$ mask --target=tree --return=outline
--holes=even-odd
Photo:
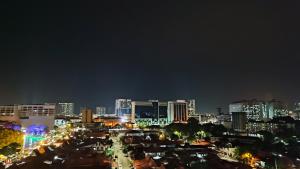
[[[14,154],[16,152],[11,148],[12,147],[7,146],[3,147],[0,151],[0,154],[4,154],[2,155],[7,156]]]
[[[189,135],[192,136],[196,133],[199,128],[199,121],[196,119],[192,117],[188,119],[188,123]]]
[[[2,129],[4,130],[0,130],[0,149],[11,144],[12,143],[17,143],[21,145],[23,144],[23,133],[19,131],[16,131],[8,129]]]
[[[187,124],[179,123],[171,123],[171,124],[165,127],[166,131],[170,137],[173,133],[174,135],[174,132],[178,132],[181,133],[181,136],[187,136],[188,134],[188,130],[189,132],[188,126]]]
[[[16,150],[21,148],[21,145],[19,143],[13,142],[15,143],[12,143],[8,146],[10,147],[14,150],[16,151]]]
[[[263,130],[264,131],[260,131],[257,133],[263,136],[263,141],[266,143],[273,143],[274,139],[274,135],[271,133],[267,131]]]
[[[177,141],[179,139],[178,135],[177,135],[173,133],[174,134],[171,134],[170,138],[171,136],[171,140],[173,140]]]

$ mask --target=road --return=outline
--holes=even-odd
[[[114,143],[113,145],[114,153],[114,154],[119,157],[115,160],[118,162],[118,168],[121,169],[129,169],[131,168],[131,164],[129,160],[129,157],[125,157],[125,155],[122,151],[122,146],[119,140],[121,139],[118,137],[113,137],[112,139]]]

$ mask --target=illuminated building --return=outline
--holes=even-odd
[[[299,121],[300,117],[300,102],[296,103],[295,102],[294,112],[296,115],[296,119],[298,119]]]
[[[132,103],[131,99],[116,99],[115,104],[115,112],[116,116],[120,117],[125,122],[129,122],[131,119],[131,111],[132,113],[131,106],[131,101]]]
[[[165,125],[169,124],[167,111],[168,107],[168,106],[167,102],[160,102],[157,100],[150,100],[148,101],[133,101],[131,104],[132,106],[131,121],[134,122],[139,125],[149,126],[150,125]]]
[[[201,118],[199,113],[197,112],[196,111],[196,101],[193,99],[189,100],[186,100],[188,108],[188,118],[194,118],[200,121]]]
[[[217,116],[212,113],[200,113],[199,123],[202,124],[210,123],[214,124],[217,123],[218,119],[217,120]]]
[[[19,113],[18,115],[19,110],[19,106],[17,105],[8,105],[6,106],[0,106],[0,120],[2,121],[15,122],[20,124]]]
[[[251,100],[244,100],[246,101],[241,101],[233,103],[229,105],[229,111],[230,113],[237,112],[246,112],[247,118],[248,119],[259,120],[263,118],[263,114],[264,116],[266,113],[266,105],[263,101]]]
[[[269,114],[271,114],[275,117],[280,117],[287,116],[289,111],[288,112],[288,108],[287,105],[280,101],[276,100],[272,100],[267,103],[268,104],[268,108]]]
[[[184,100],[179,100],[175,101],[169,101],[168,104],[168,120],[169,122],[173,122],[186,123],[188,119],[188,102]]]
[[[19,124],[24,128],[26,128],[32,125],[42,125],[47,126],[49,130],[53,129],[54,123],[54,118],[56,110],[56,105],[54,104],[45,103],[45,104],[22,105],[18,105],[0,106],[0,120],[6,121],[15,122]]]
[[[110,127],[114,127],[118,125],[121,125],[121,119],[118,117],[106,116],[102,116],[98,118],[93,120],[95,121],[94,122],[102,123],[105,125],[103,126]]]
[[[232,112],[232,127],[235,131],[244,132],[246,129],[247,117],[247,113],[245,112]]]
[[[57,126],[62,126],[67,124],[67,121],[65,117],[60,117],[56,116],[55,119],[54,123],[56,127]]]
[[[188,105],[188,115],[189,117],[198,116],[198,114],[196,112],[196,103],[194,99],[190,99],[192,100],[186,100]]]
[[[159,102],[158,100],[138,101],[133,101],[130,99],[117,99],[115,106],[115,112],[117,116],[121,118],[122,122],[133,122],[138,124],[149,125],[165,125],[169,124],[173,122],[187,122],[188,118],[193,117],[199,120],[199,116],[196,112],[195,100],[181,100],[166,102]]]
[[[57,110],[57,114],[60,115],[65,115],[69,116],[74,114],[74,103],[58,103]]]
[[[47,131],[47,129],[48,131],[47,126],[43,125],[33,125],[35,124],[28,126],[26,132],[27,134],[34,135],[44,135]]]
[[[98,117],[101,116],[105,116],[106,114],[106,108],[104,107],[97,106],[96,109],[96,114]]]
[[[81,108],[80,112],[82,116],[82,123],[92,123],[93,121],[93,114],[92,109],[86,108]]]
[[[286,116],[284,117],[275,117],[271,120],[263,121],[259,121],[249,120],[247,123],[246,127],[248,132],[251,133],[256,133],[256,132],[265,130],[270,132],[272,133],[276,132],[281,128],[295,129],[297,121],[292,118],[293,117]]]
[[[267,101],[261,101],[254,99],[252,100],[246,100],[235,102],[229,105],[229,111],[230,113],[235,112],[246,112],[247,114],[247,119],[255,120],[259,121],[260,120],[264,120],[271,119],[274,117],[282,116],[286,116],[288,113],[287,106],[281,102],[276,100]]]

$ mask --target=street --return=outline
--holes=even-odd
[[[122,146],[120,142],[120,137],[119,137],[120,135],[116,137],[112,137],[113,142],[114,142],[113,146],[114,152],[114,157],[117,156],[117,159],[116,160],[118,164],[118,168],[121,169],[127,169],[131,168],[131,164],[128,157],[126,157],[124,153],[122,151]]]

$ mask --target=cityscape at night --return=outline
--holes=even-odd
[[[263,0],[249,1],[117,1],[48,1],[22,1],[18,2],[8,1],[1,3],[0,54],[0,169],[300,169],[300,34],[300,1],[279,1]]]

